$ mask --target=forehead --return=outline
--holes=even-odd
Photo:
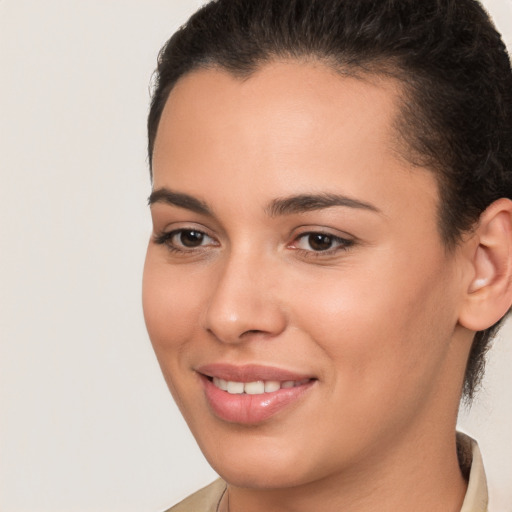
[[[229,130],[239,138],[245,137],[253,142],[253,146],[265,147],[268,152],[279,152],[300,139],[302,144],[306,138],[314,144],[327,138],[334,128],[336,132],[346,127],[367,140],[385,138],[388,149],[395,147],[397,132],[392,128],[399,112],[397,107],[400,90],[397,80],[381,78],[377,75],[361,75],[355,76],[339,72],[319,62],[284,61],[267,64],[245,78],[239,78],[222,69],[198,69],[182,77],[171,91],[160,122],[155,145],[157,156],[163,139],[166,146],[177,136],[205,136],[209,130],[221,134]],[[173,138],[159,137],[164,132]],[[179,124],[179,134],[175,130]]]
[[[384,195],[391,194],[406,207],[418,208],[417,194],[431,195],[430,214],[437,200],[437,187],[430,171],[413,168],[399,153],[398,133],[395,127],[399,114],[400,87],[396,81],[373,75],[361,77],[344,75],[320,63],[286,61],[265,65],[247,78],[241,79],[223,70],[215,69],[196,70],[182,77],[170,94],[159,125],[153,157],[155,188],[166,186],[195,194],[203,189],[210,197],[223,183],[222,201],[230,191],[235,198],[254,197],[255,189],[266,202],[273,197],[315,191],[344,193],[378,205]]]

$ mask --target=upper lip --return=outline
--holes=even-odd
[[[241,366],[225,363],[211,363],[196,368],[196,371],[208,377],[214,377],[229,381],[242,382],[267,381],[298,381],[306,379],[313,379],[314,377],[310,375],[287,370],[275,367],[255,364],[239,365]]]

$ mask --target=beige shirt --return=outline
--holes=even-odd
[[[467,459],[471,466],[469,473],[468,487],[461,511],[459,512],[487,512],[488,498],[486,479],[481,455],[476,441],[463,434],[458,433],[458,443],[463,453],[463,457]],[[165,512],[217,512],[218,505],[226,488],[226,483],[219,479],[200,490]]]

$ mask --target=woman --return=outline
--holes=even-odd
[[[512,78],[505,47],[480,5],[472,0],[286,0],[219,0],[202,7],[161,50],[148,126],[153,190],[150,201],[154,232],[149,244],[144,275],[144,311],[149,334],[168,386],[207,459],[222,479],[171,509],[199,512],[308,511],[487,511],[485,476],[475,441],[454,432],[460,396],[471,400],[482,374],[485,350],[512,302]]]

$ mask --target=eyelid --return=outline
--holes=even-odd
[[[321,234],[340,239],[345,240],[356,241],[357,237],[345,231],[335,228],[326,226],[318,225],[313,225],[302,225],[297,227],[292,231],[289,238],[294,240],[301,237],[314,234]]]
[[[206,248],[219,246],[220,244],[215,236],[208,229],[203,226],[199,226],[190,224],[189,224],[175,226],[175,225],[168,226],[162,230],[153,233],[153,242],[159,245],[165,245],[169,251],[180,253],[188,253],[200,251]],[[213,241],[213,243],[202,244],[194,247],[190,247],[180,244],[171,243],[173,238],[179,234],[188,231],[192,231],[203,235]]]
[[[178,239],[180,235],[187,232],[191,232],[196,233],[202,235],[202,239],[201,242],[205,242],[205,239],[213,240],[213,238],[206,233],[202,231],[194,229],[180,228],[182,229],[177,229],[169,232],[169,240],[173,240],[176,236]],[[177,244],[180,248],[184,248],[186,250],[190,250],[211,245],[216,245],[209,243],[200,243],[197,247],[188,247],[179,243]]]
[[[307,225],[294,229],[289,238],[291,241],[286,244],[286,248],[291,249],[300,253],[306,257],[325,257],[332,256],[337,253],[349,250],[357,241],[356,237],[344,232],[331,228]],[[210,229],[203,225],[194,223],[177,223],[179,222],[168,225],[160,231],[154,231],[153,236],[153,242],[157,244],[166,246],[169,251],[183,254],[198,253],[221,245],[216,235],[212,233]],[[330,238],[333,246],[325,249],[320,249],[300,247],[299,242],[307,237],[314,235],[322,235]],[[188,231],[200,233],[206,238],[206,243],[201,242],[199,245],[188,246],[182,243],[173,242],[173,238],[179,234]]]
[[[334,255],[340,252],[347,251],[356,244],[357,239],[349,234],[337,232],[338,233],[333,233],[331,229],[318,227],[308,227],[307,230],[302,231],[293,235],[292,241],[287,246],[287,247],[300,253],[307,257],[316,257],[320,258]],[[331,238],[336,245],[333,247],[323,250],[306,249],[302,247],[297,247],[298,242],[307,237],[312,236],[313,235],[322,235]]]

